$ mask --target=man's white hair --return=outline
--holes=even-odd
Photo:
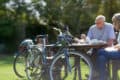
[[[95,24],[96,22],[96,21],[101,19],[101,20],[105,21],[106,20],[105,16],[101,15],[98,15],[95,20]]]

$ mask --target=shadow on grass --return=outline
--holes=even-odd
[[[5,54],[0,54],[0,66],[1,64],[8,65],[12,65],[13,63],[14,58],[13,55],[5,55],[7,54],[3,55]]]

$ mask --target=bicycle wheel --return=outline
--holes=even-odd
[[[13,69],[16,75],[20,78],[24,78],[25,76],[25,54],[21,53],[20,55],[20,53],[16,55],[14,60],[13,63]]]
[[[69,72],[68,66],[66,62],[64,54],[60,54],[56,57],[54,59],[52,63],[51,64],[49,72],[50,76],[50,80],[91,80],[92,76],[93,65],[92,65],[91,61],[87,55],[81,53],[75,52],[70,52],[69,55],[69,61],[71,68],[71,69]]]
[[[40,80],[42,72],[42,57],[40,53],[40,50],[36,48],[31,49],[31,52],[27,55],[26,64],[26,74],[28,79],[31,80]]]

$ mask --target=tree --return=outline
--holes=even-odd
[[[106,16],[107,20],[107,21],[111,22],[111,18],[113,14],[119,11],[120,9],[119,4],[120,6],[120,1],[118,0],[77,0],[1,0],[0,3],[0,13],[1,19],[0,17],[1,22],[0,23],[2,27],[0,27],[0,37],[2,37],[5,39],[9,37],[11,38],[12,36],[17,42],[17,44],[21,42],[20,41],[27,37],[26,34],[26,29],[28,29],[27,35],[32,35],[33,34],[32,29],[35,29],[34,33],[35,32],[44,33],[42,32],[49,34],[51,37],[51,35],[55,35],[55,34],[52,30],[52,27],[57,27],[61,28],[64,24],[69,26],[72,33],[72,34],[77,35],[81,34],[82,33],[86,33],[91,25],[94,24],[94,20],[97,15],[102,14]],[[38,28],[39,26],[40,32],[37,30]],[[49,33],[53,32],[50,35]],[[7,41],[9,42],[8,39]]]

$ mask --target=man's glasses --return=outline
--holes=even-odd
[[[98,24],[103,24],[103,22],[96,22],[95,24],[100,25]]]

